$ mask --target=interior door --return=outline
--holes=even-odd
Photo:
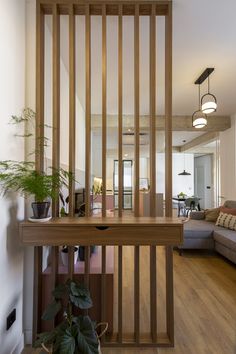
[[[194,195],[199,197],[200,199],[201,197],[200,204],[201,208],[205,209],[206,208],[212,208],[213,206],[213,178],[212,161],[212,157],[209,153],[208,155],[204,155],[199,157],[195,157],[194,161],[195,167],[194,184],[194,188],[195,190]]]

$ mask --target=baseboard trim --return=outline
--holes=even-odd
[[[11,354],[21,354],[24,348],[24,336],[22,332],[20,339],[13,350],[12,350]]]
[[[32,330],[26,330],[25,329],[24,334],[25,345],[32,345]]]

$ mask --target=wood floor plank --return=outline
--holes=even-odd
[[[148,348],[144,349],[128,348],[103,348],[101,353],[106,354],[192,354],[236,354],[236,266],[232,264],[216,254],[210,254],[186,251],[181,258],[176,251],[174,254],[174,278],[175,300],[175,348],[162,348],[154,349]],[[123,280],[124,290],[124,303],[123,316],[124,330],[133,331],[133,326],[129,319],[132,315],[130,311],[133,295],[133,248],[125,247],[123,255],[123,262],[125,271]],[[157,258],[159,262],[157,275],[158,283],[161,282],[162,286],[158,286],[158,312],[163,305],[164,293],[164,262],[165,258],[164,249],[160,248],[157,253]],[[140,280],[142,288],[141,297],[143,301],[146,297],[145,288],[148,290],[149,277],[146,270],[148,253],[148,247],[143,247],[140,253]],[[149,331],[150,316],[148,303],[140,308],[141,324],[142,332],[146,325]],[[158,314],[158,320],[162,322],[161,329],[164,325],[164,317]],[[30,354],[36,353],[31,349],[26,349],[23,354]]]

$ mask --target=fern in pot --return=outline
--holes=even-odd
[[[10,191],[18,192],[25,197],[33,196],[35,201],[32,204],[33,213],[34,219],[43,219],[48,217],[49,209],[51,200],[56,200],[58,197],[58,193],[62,188],[63,186],[67,187],[69,181],[72,177],[70,173],[61,168],[59,169],[49,168],[49,173],[38,172],[35,168],[35,162],[21,162],[9,160],[7,161],[0,161],[0,188],[3,194],[5,194]]]
[[[69,279],[65,284],[58,285],[52,293],[54,299],[52,303],[48,305],[42,317],[43,320],[53,320],[61,312],[63,312],[63,316],[61,322],[50,332],[44,332],[39,334],[34,346],[37,348],[42,347],[47,353],[58,354],[99,354],[100,352],[99,340],[96,331],[96,326],[95,324],[88,315],[84,315],[84,310],[91,308],[93,304],[90,295],[89,290],[83,285]]]
[[[38,172],[36,169],[35,163],[30,161],[19,161],[8,160],[4,161],[0,161],[0,189],[3,194],[5,194],[10,191],[18,192],[25,197],[34,196],[34,202],[32,203],[33,215],[33,219],[40,219],[42,220],[48,217],[50,205],[50,201],[58,199],[61,189],[68,186],[70,179],[73,179],[72,174],[61,168],[56,169],[52,167],[46,167],[46,172]],[[25,108],[20,116],[12,116],[9,123],[14,125],[22,131],[27,133],[19,134],[15,134],[15,137],[26,139],[33,139],[34,143],[36,138],[32,132],[35,132],[36,124],[36,114],[31,108]],[[43,146],[44,150],[50,145],[48,145],[49,139],[44,136],[39,138],[40,146]],[[31,155],[37,156],[38,151],[30,151],[27,158],[30,159]],[[52,129],[52,127],[45,124],[44,129]]]

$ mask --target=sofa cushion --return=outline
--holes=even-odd
[[[214,223],[205,221],[206,220],[197,220],[189,219],[188,221],[184,223],[184,238],[212,238],[213,236],[213,231],[217,228]]]
[[[229,214],[225,214],[227,213],[220,212],[219,216],[216,222],[216,226],[219,226],[233,230],[236,230],[236,216]]]
[[[211,209],[206,209],[205,212],[205,220],[208,221],[216,222],[216,221],[218,217],[220,212],[220,208],[215,208]]]
[[[227,208],[223,206],[222,205],[219,209],[221,210],[219,211],[227,214],[236,215],[236,208]]]
[[[213,236],[216,242],[218,242],[231,249],[235,251],[236,251],[236,231],[229,230],[224,228],[218,227],[214,232]]]
[[[232,200],[229,200],[225,201],[225,202],[223,206],[227,208],[236,208],[236,201]]]

